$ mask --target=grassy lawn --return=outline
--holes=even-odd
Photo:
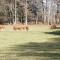
[[[0,47],[4,47],[16,44],[20,44],[28,42],[49,42],[50,41],[49,38],[54,38],[59,37],[59,35],[55,36],[57,35],[54,35],[50,34],[52,35],[43,33],[46,32],[50,32],[54,30],[50,30],[49,27],[45,26],[30,26],[30,28],[28,32],[26,31],[8,31],[0,32]]]
[[[37,25],[31,26],[30,27],[28,32],[26,31],[8,31],[0,32],[0,50],[2,50],[0,53],[0,54],[6,56],[4,55],[8,56],[4,58],[8,58],[6,59],[5,60],[22,60],[20,59],[25,60],[29,60],[30,57],[30,60],[38,60],[36,59],[41,60],[60,60],[60,57],[59,59],[60,53],[59,54],[60,50],[60,47],[59,49],[60,45],[59,42],[60,44],[60,29],[54,29],[56,30],[52,29],[54,30],[49,29],[49,26],[44,26],[40,25],[42,26]],[[28,58],[24,56],[29,56],[29,58]],[[5,59],[2,59],[0,58],[2,60],[4,60]],[[42,58],[45,57],[47,58]],[[10,58],[11,56],[11,59]]]

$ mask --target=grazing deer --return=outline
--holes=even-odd
[[[50,29],[56,29],[56,27],[57,29],[56,24],[52,24],[54,25],[51,25]]]
[[[15,30],[24,30],[28,31],[29,29],[29,27],[25,25],[14,25],[13,28]]]
[[[15,30],[21,30],[21,26],[19,25],[14,25],[13,28]]]
[[[5,26],[4,25],[0,25],[0,31],[4,30]]]
[[[30,30],[29,29],[28,25],[27,27],[26,25],[26,31]]]

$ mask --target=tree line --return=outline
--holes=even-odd
[[[60,0],[0,0],[0,24],[6,23],[11,24],[21,23],[25,24],[23,23],[28,24],[37,24],[41,22],[41,23],[46,24],[53,24],[54,23],[59,24],[60,22]]]

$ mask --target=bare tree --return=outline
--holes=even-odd
[[[25,9],[25,22],[27,26],[27,16],[28,18],[27,13],[27,0],[26,0]]]

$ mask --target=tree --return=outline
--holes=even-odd
[[[24,23],[24,17],[25,19],[24,12],[24,7],[23,6],[18,3],[20,2],[17,2],[17,16],[19,20],[19,22]]]

